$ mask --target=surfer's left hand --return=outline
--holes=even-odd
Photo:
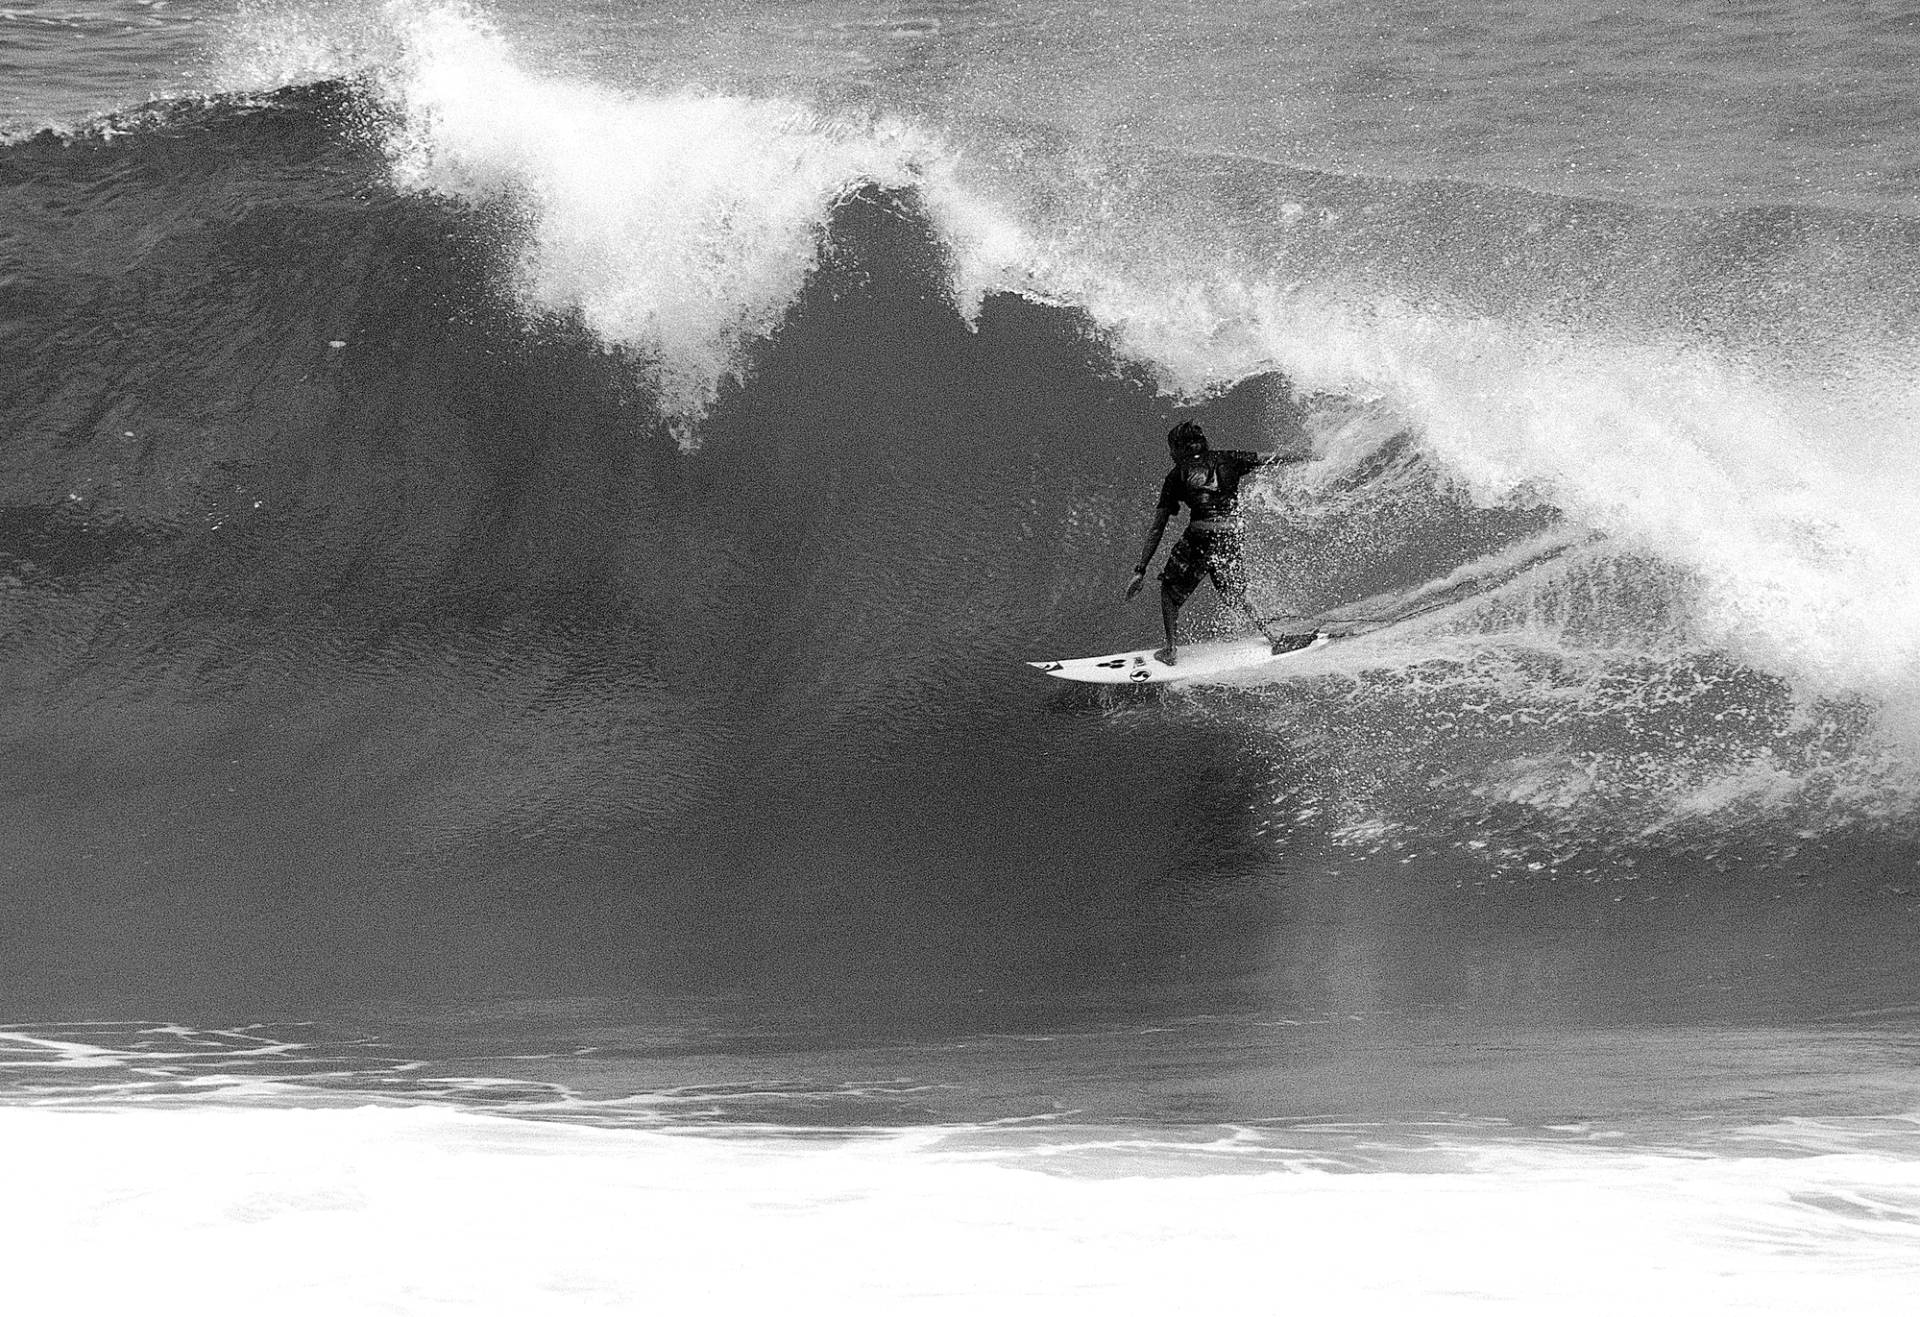
[[[1131,580],[1125,591],[1125,598],[1130,599],[1138,593],[1144,584],[1146,569],[1144,565],[1135,569]]]

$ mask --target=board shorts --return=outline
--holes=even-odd
[[[1249,587],[1242,560],[1241,536],[1236,530],[1201,530],[1190,526],[1173,548],[1159,576],[1164,591],[1177,604],[1184,604],[1204,577],[1210,579],[1219,593],[1230,599],[1243,597]]]

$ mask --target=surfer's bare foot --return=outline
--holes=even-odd
[[[1177,651],[1172,647],[1156,650],[1153,655],[1155,660],[1169,666],[1177,666]]]

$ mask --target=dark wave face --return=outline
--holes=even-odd
[[[462,198],[409,182],[389,104],[363,87],[327,83],[249,101],[176,104],[118,130],[25,139],[0,149],[8,238],[0,253],[0,706],[8,921],[0,990],[50,1010],[208,1002],[283,1006],[400,995],[640,991],[859,996],[881,1015],[1040,1011],[1151,994],[1444,1004],[1526,1013],[1818,1012],[1901,999],[1914,942],[1912,776],[1881,686],[1814,681],[1702,624],[1712,576],[1527,480],[1489,496],[1395,400],[1250,369],[1200,395],[1168,392],[1096,305],[1002,291],[956,297],[951,195],[906,173],[830,187],[799,248],[736,210],[702,241],[762,244],[769,287],[796,258],[790,298],[740,291],[718,329],[679,307],[673,282],[637,311],[579,272],[613,267],[556,244],[552,198],[523,180]],[[1255,591],[1273,613],[1306,614],[1457,578],[1462,600],[1273,677],[1164,695],[1087,693],[1043,680],[1021,661],[1151,643],[1154,610],[1119,600],[1163,467],[1161,433],[1192,415],[1227,445],[1317,454],[1306,475],[1253,495]],[[1193,635],[1230,628],[1206,594],[1186,622]]]

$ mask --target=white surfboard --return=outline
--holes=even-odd
[[[1258,637],[1180,645],[1176,664],[1170,666],[1154,657],[1156,650],[1148,649],[1091,657],[1049,661],[1030,661],[1030,665],[1050,676],[1073,681],[1102,684],[1161,684],[1285,663],[1289,659],[1329,643],[1330,636],[1318,632],[1307,645],[1276,655],[1266,639]]]

